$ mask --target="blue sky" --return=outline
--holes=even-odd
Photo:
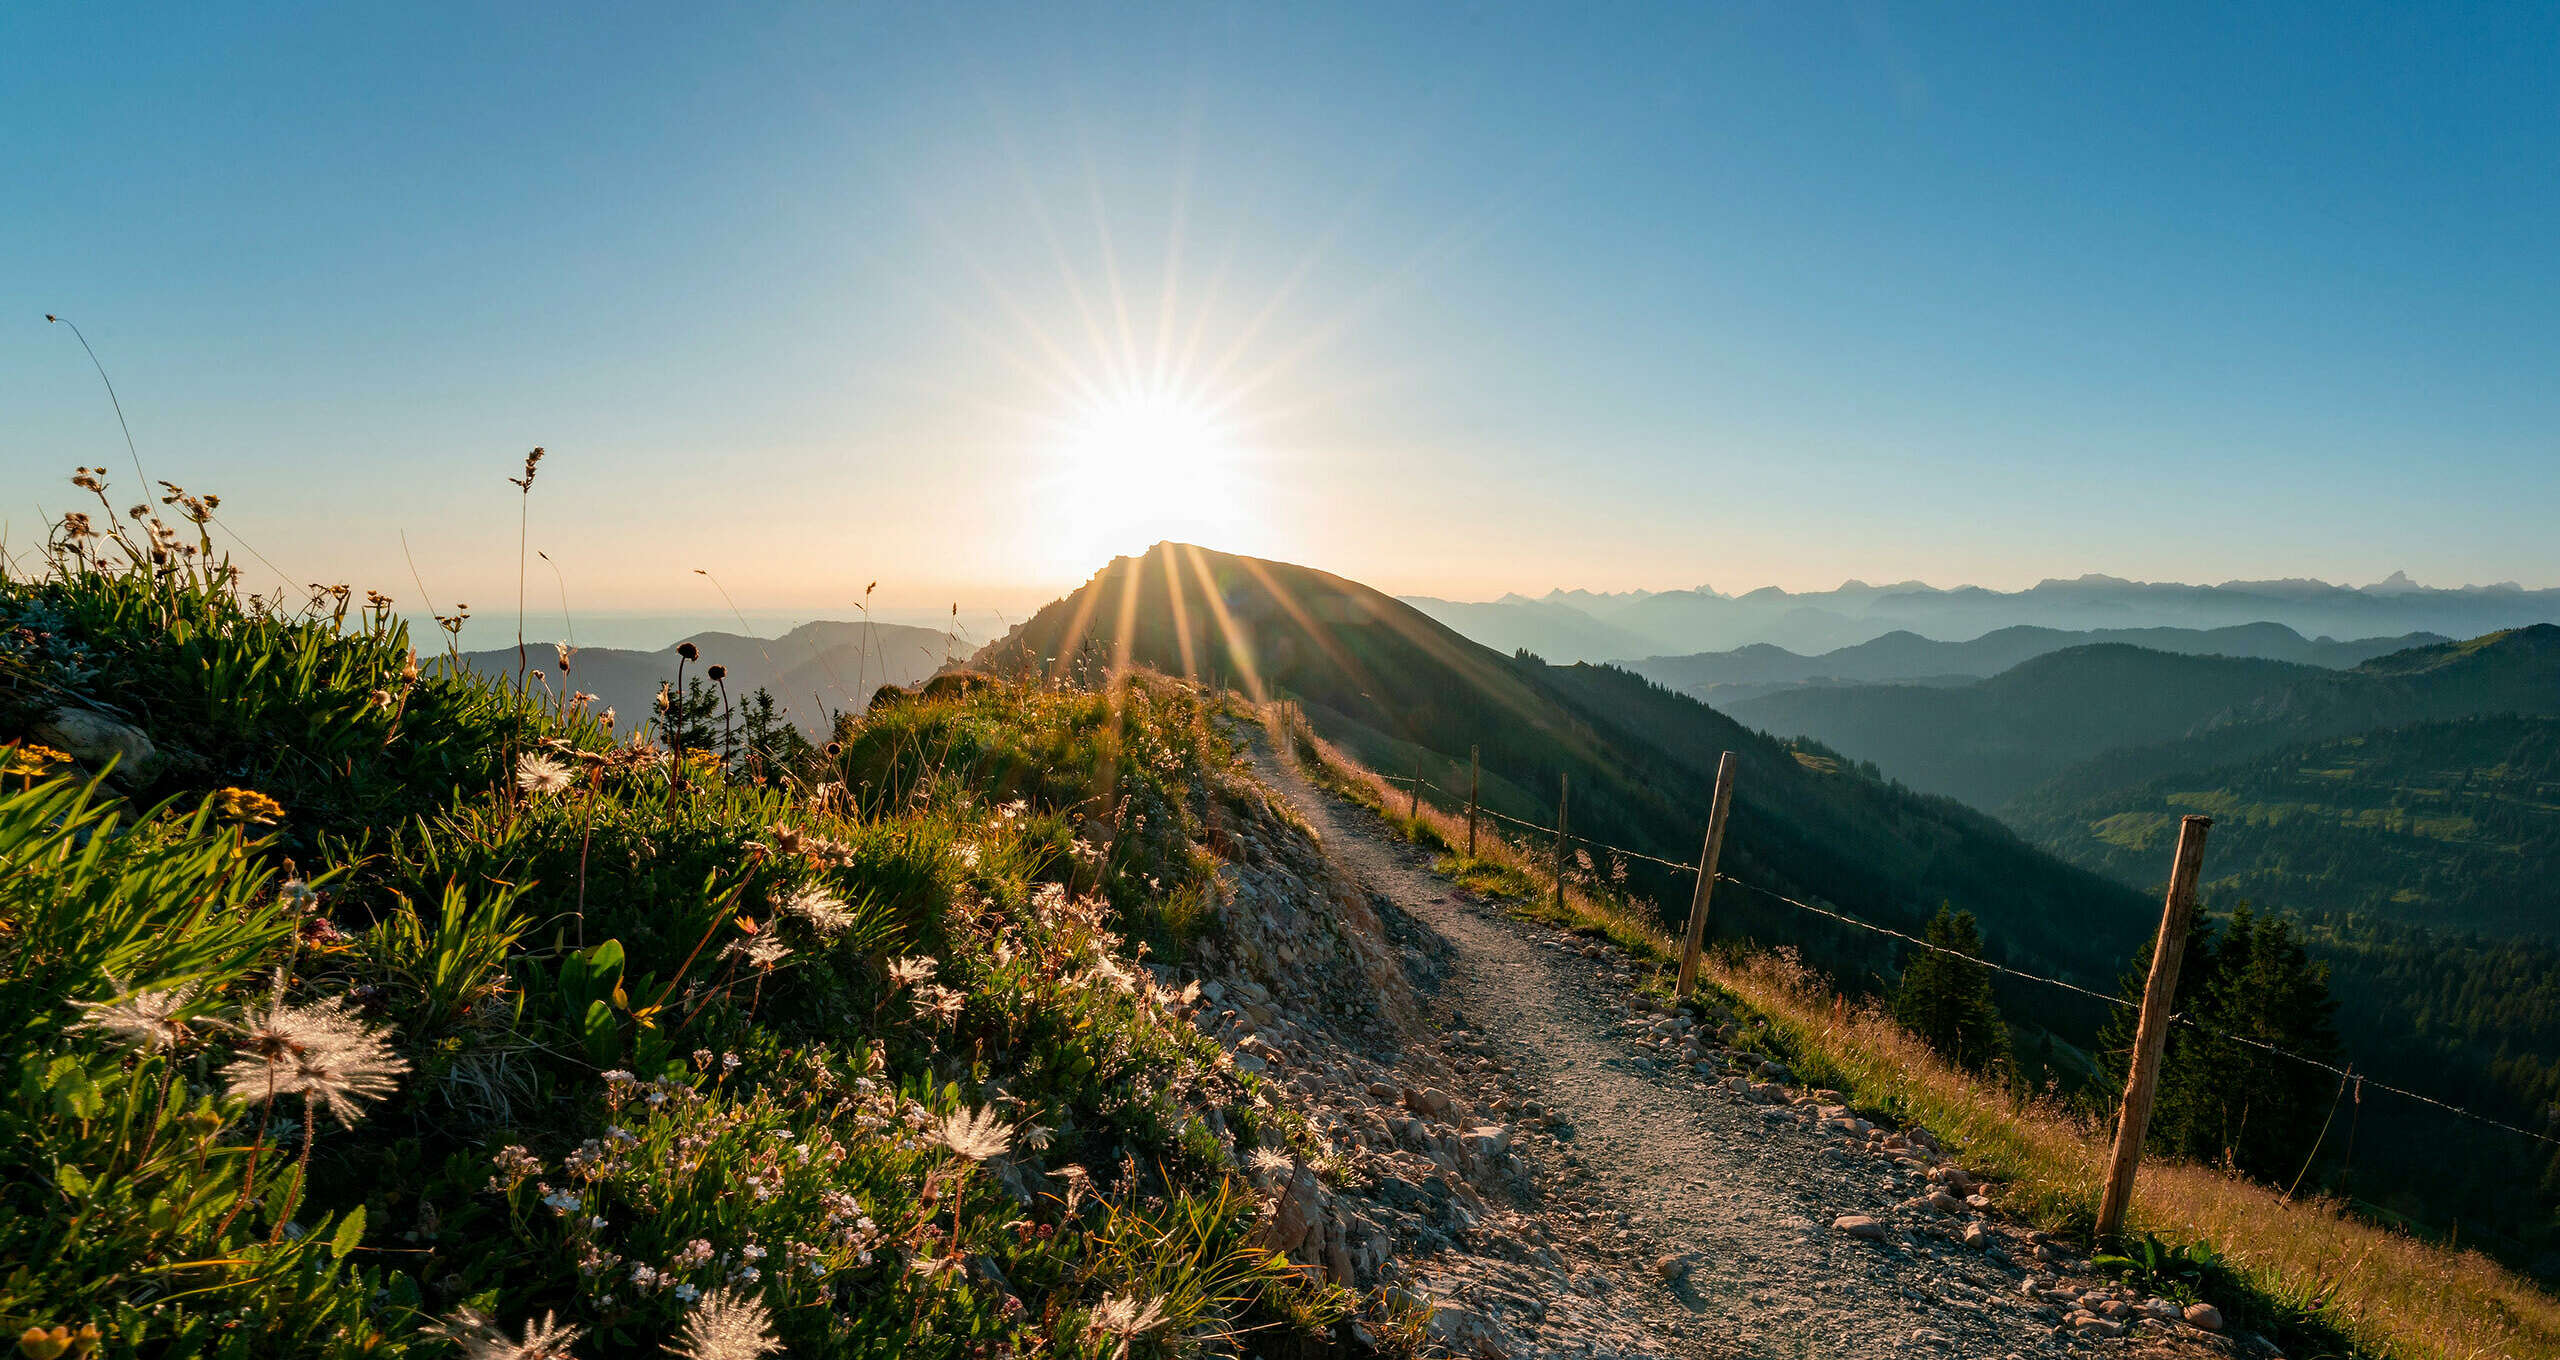
[[[581,611],[713,609],[705,568],[746,608],[841,615],[873,580],[887,607],[1025,606],[1161,535],[1306,561],[1401,592],[1835,584],[1845,577],[2014,585],[2087,571],[2183,581],[2288,575],[2552,584],[2560,494],[2560,10],[2544,7],[1770,5],[1678,7],[1135,7],[275,6],[251,18],[196,7],[10,6],[0,18],[0,508],[15,552],[72,502],[69,467],[104,463],[126,491],[132,469],[87,357],[45,311],[79,321],[115,378],[150,475],[225,494],[227,523],[284,574],[513,608],[517,461],[545,444],[531,527]]]

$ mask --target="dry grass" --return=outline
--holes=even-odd
[[[2240,1282],[2256,1293],[2255,1310],[2295,1319],[2353,1354],[2451,1360],[2560,1355],[2560,1300],[2478,1252],[2452,1250],[2345,1215],[2330,1201],[2286,1201],[2274,1190],[2197,1164],[2146,1161],[2137,1183],[2128,1226],[2176,1245],[2207,1243],[2222,1254]],[[2049,1226],[2087,1227],[2107,1156],[2106,1131],[1957,1070],[1873,1007],[1848,1005],[1821,979],[1781,953],[1710,958],[1704,973],[1709,984],[1768,1023],[1800,1069],[1842,1089],[1858,1106],[1922,1126],[1962,1154],[1967,1165],[2004,1183],[2004,1208]],[[1518,904],[1522,914],[1604,936],[1659,965],[1674,961],[1675,943],[1657,922],[1573,890],[1557,910],[1543,856],[1501,837],[1480,834],[1476,859],[1465,858],[1465,818],[1426,805],[1408,818],[1404,791],[1316,736],[1293,709],[1277,705],[1265,717],[1277,743],[1325,786],[1378,812],[1400,835],[1449,852],[1440,868],[1462,882],[1498,875],[1527,878],[1539,890]]]

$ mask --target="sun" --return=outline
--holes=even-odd
[[[1243,517],[1240,477],[1244,456],[1237,429],[1209,402],[1174,390],[1139,391],[1092,401],[1063,421],[1053,450],[1054,506],[1063,513],[1061,550],[1087,567],[1100,566],[1102,556],[1137,552],[1163,539],[1223,541]]]

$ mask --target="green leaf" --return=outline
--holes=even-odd
[[[68,1163],[58,1163],[55,1168],[55,1181],[68,1194],[78,1196],[87,1194],[92,1184],[89,1178],[82,1170]]]
[[[366,1226],[367,1212],[363,1205],[358,1205],[342,1218],[331,1240],[330,1246],[333,1256],[343,1259],[358,1246]]]
[[[622,1054],[620,1030],[610,1005],[602,1000],[590,1001],[583,1018],[582,1029],[584,1042],[588,1057],[600,1066],[611,1066],[618,1063]]]

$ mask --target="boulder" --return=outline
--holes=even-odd
[[[118,774],[130,777],[144,776],[157,758],[156,747],[141,730],[88,709],[57,707],[34,725],[31,734],[37,741],[59,749],[87,765],[98,766],[115,760]]]
[[[2220,1332],[2225,1324],[2222,1314],[2213,1304],[2199,1302],[2187,1306],[2183,1311],[2184,1320],[2190,1325],[2209,1332]]]

